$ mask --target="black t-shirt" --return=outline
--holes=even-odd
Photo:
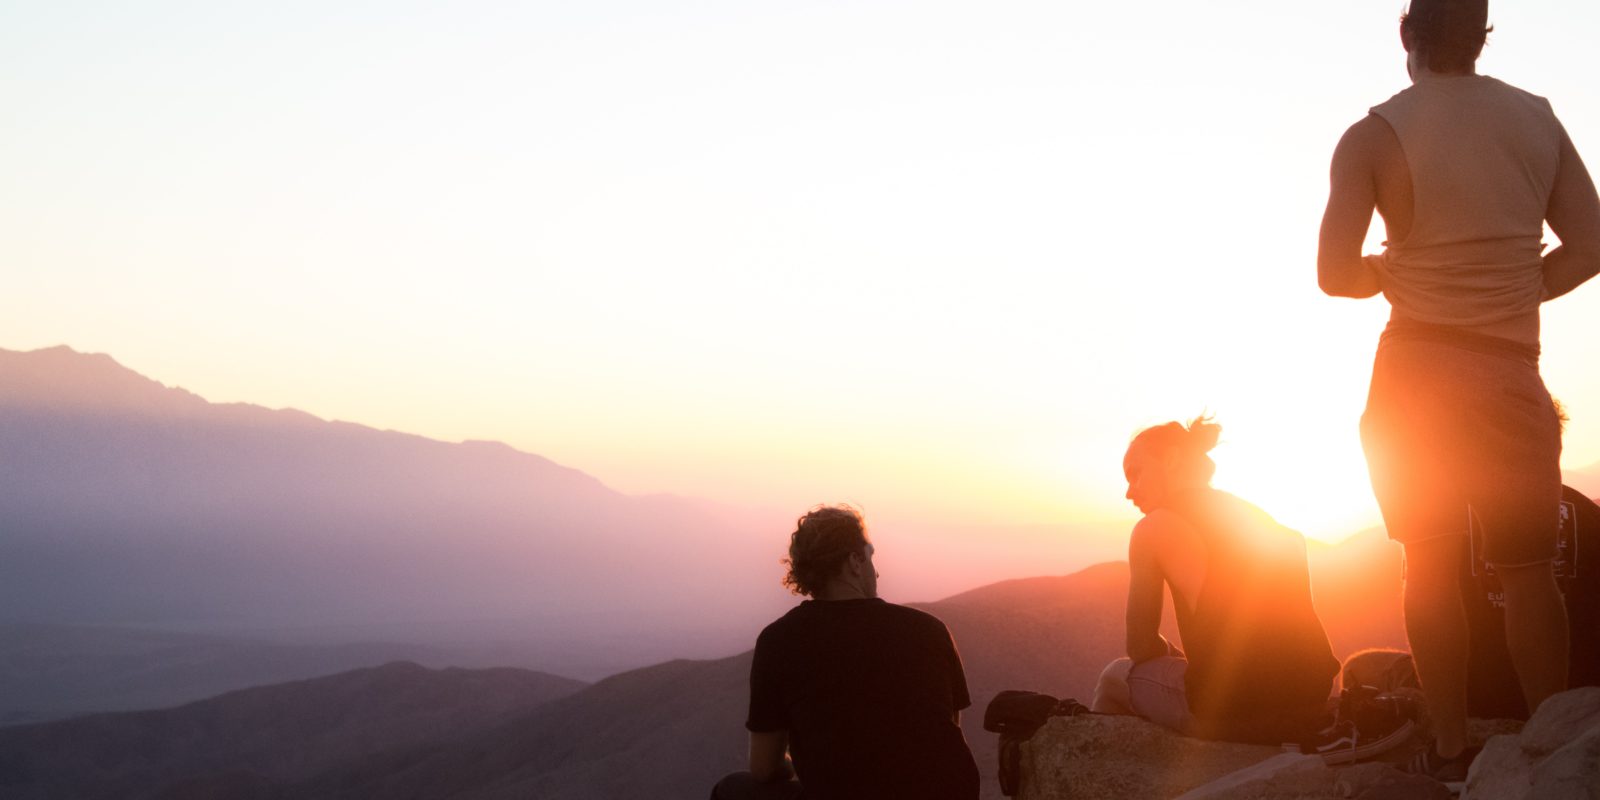
[[[757,641],[751,673],[751,701],[746,727],[752,732],[788,731],[791,754],[807,800],[862,800],[900,797],[930,800],[972,800],[978,796],[979,782],[975,762],[953,715],[971,704],[959,655],[944,624],[928,613],[874,599],[804,602],[764,629]]]
[[[1462,589],[1469,625],[1468,712],[1477,717],[1527,719],[1527,710],[1506,644],[1503,591],[1492,567],[1482,559],[1483,533],[1475,517],[1470,516],[1470,545],[1463,571]],[[1572,487],[1563,487],[1557,555],[1553,567],[1567,607],[1570,640],[1569,687],[1600,686],[1600,507]]]

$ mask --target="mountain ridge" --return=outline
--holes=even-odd
[[[499,442],[449,442],[248,404],[210,404],[196,394],[146,378],[105,356],[60,348],[0,352],[0,590],[0,622],[217,631],[410,624],[420,644],[459,637],[454,620],[523,620],[526,629],[504,634],[528,641],[563,641],[589,645],[547,651],[529,666],[560,673],[593,675],[690,653],[674,642],[729,648],[783,599],[775,577],[748,565],[770,563],[765,544],[747,532],[772,527],[760,514],[713,509],[677,498],[624,496],[586,473]],[[696,568],[721,575],[719,584],[677,580]],[[580,664],[583,651],[606,652],[600,660]],[[731,594],[748,601],[719,608],[718,600]]]
[[[469,735],[584,688],[583,682],[531,671],[502,668],[482,670],[431,669],[400,661],[325,677],[239,690],[165,710],[107,714],[0,729],[0,791],[5,797],[66,796],[88,800],[157,797],[176,784],[213,781],[236,788],[240,780],[265,786],[304,779],[340,762],[358,759],[368,754]]]
[[[534,796],[550,800],[703,795],[721,774],[742,767],[746,737],[743,728],[753,633],[739,654],[717,659],[675,659],[611,676],[533,708],[463,734],[366,749],[312,774],[289,779],[264,777],[260,770],[219,763],[211,773],[182,776],[182,797],[195,800],[247,797],[329,800],[353,797],[383,797],[392,800],[505,800]],[[1124,562],[1107,562],[1069,574],[1005,580],[932,602],[911,604],[941,618],[950,629],[963,658],[974,704],[962,714],[962,725],[983,774],[984,798],[999,798],[994,776],[995,737],[981,730],[982,709],[1000,689],[1024,688],[1087,701],[1102,666],[1121,654],[1128,569]],[[1351,610],[1318,602],[1328,625],[1362,628],[1356,646],[1401,644],[1397,582],[1386,590],[1392,605],[1375,619],[1342,620]],[[1336,586],[1372,569],[1370,548],[1358,547],[1351,558],[1314,563],[1323,591],[1346,597],[1353,591]],[[1169,610],[1165,632],[1177,638]],[[291,693],[297,684],[284,684],[275,690]],[[1374,613],[1365,605],[1354,613]]]

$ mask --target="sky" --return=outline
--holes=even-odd
[[[1356,430],[1385,303],[1326,298],[1315,288],[1315,251],[1330,152],[1345,128],[1408,83],[1395,27],[1403,2],[879,2],[286,2],[0,3],[0,347],[24,350],[67,343],[219,402],[244,401],[452,440],[493,438],[585,471],[626,493],[676,493],[733,504],[798,510],[821,501],[852,501],[896,525],[1126,525],[1137,515],[1123,498],[1120,456],[1141,427],[1210,412],[1224,427],[1217,482],[1313,536],[1332,540],[1377,523]],[[1600,153],[1600,98],[1593,90],[1600,5],[1582,0],[1492,4],[1493,32],[1478,69],[1550,98],[1581,153]],[[1544,376],[1572,413],[1563,463],[1578,468],[1600,460],[1600,344],[1593,335],[1600,289],[1586,287],[1545,307]]]

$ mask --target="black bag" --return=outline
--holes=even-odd
[[[1059,700],[1047,694],[1017,690],[1004,690],[995,696],[987,706],[984,717],[984,729],[999,734],[999,779],[1003,793],[1008,797],[1017,794],[1020,775],[1020,745],[1032,737],[1051,716],[1072,716],[1089,713],[1089,709],[1071,698]]]

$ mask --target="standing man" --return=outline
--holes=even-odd
[[[800,517],[791,536],[785,585],[808,599],[763,630],[757,640],[751,671],[749,772],[727,776],[715,789],[712,800],[791,800],[877,800],[901,797],[928,800],[976,800],[979,788],[978,770],[959,726],[959,711],[971,704],[961,662],[948,629],[933,615],[878,599],[873,547],[859,512],[849,507],[821,506]]]
[[[1488,31],[1486,0],[1413,0],[1399,27],[1412,84],[1348,129],[1333,155],[1330,197],[1322,224],[1318,262],[1319,285],[1329,295],[1363,298],[1383,293],[1393,310],[1379,344],[1361,430],[1374,488],[1390,536],[1405,546],[1405,612],[1408,636],[1437,737],[1410,767],[1450,783],[1463,779],[1466,767],[1467,623],[1461,600],[1460,569],[1467,545],[1467,507],[1470,503],[1483,527],[1484,552],[1505,589],[1506,638],[1528,708],[1567,687],[1568,625],[1554,574],[1560,481],[1558,421],[1538,370],[1540,303],[1570,291],[1600,271],[1600,199],[1578,153],[1546,100],[1474,71]],[[1375,207],[1387,226],[1386,252],[1363,257],[1360,251]],[[1541,236],[1546,221],[1563,244],[1545,254]]]

